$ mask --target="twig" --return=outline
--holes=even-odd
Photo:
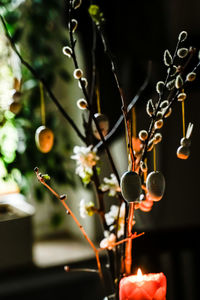
[[[148,131],[148,137],[145,142],[144,144],[143,153],[140,160],[144,160],[147,154],[147,149],[149,140],[151,139],[154,131],[154,126],[157,114],[160,108],[161,100],[162,102],[162,97],[163,93],[160,93],[159,96],[156,109],[153,116],[152,117],[150,125]],[[167,108],[163,117],[167,114],[169,110],[175,102],[175,101],[177,97],[180,92],[179,89],[178,89],[172,97],[170,102]],[[192,58],[196,49],[191,48],[190,53],[190,55],[184,66],[182,66],[180,71],[179,74],[182,74],[185,69],[188,65]],[[179,47],[180,41],[178,40],[174,53],[172,60],[172,64],[171,65],[173,66],[177,53]],[[165,88],[168,80],[171,73],[171,69],[169,73],[168,71],[164,84],[164,88],[163,89]],[[195,67],[192,72],[195,72],[198,68],[200,65],[200,61]],[[185,80],[183,84],[183,88],[185,86],[186,80]],[[141,174],[141,169],[139,173]]]
[[[4,18],[0,14],[1,21],[3,25],[5,34],[10,43],[11,46],[14,51],[19,58],[22,64],[31,72],[33,76],[41,82],[46,90],[51,100],[52,100],[64,117],[69,123],[75,131],[79,137],[84,143],[86,139],[80,131],[72,119],[67,113],[58,100],[46,82],[42,77],[41,79],[39,75],[36,71],[21,55],[17,49],[17,48],[11,36],[8,31]]]
[[[130,237],[128,237],[115,243],[113,243],[113,247],[115,247],[121,244],[126,243],[129,241],[130,241],[141,236],[145,234],[144,232],[143,232],[139,234],[138,235],[135,231],[135,233],[130,235]],[[105,250],[106,248],[107,250],[109,246],[104,248],[99,248],[98,250],[99,252]]]
[[[134,215],[134,202],[131,202],[129,205],[129,212],[127,224],[127,231],[128,241],[126,245],[125,252],[125,271],[128,276],[131,272],[132,258],[132,239],[128,238],[132,236],[133,219]]]
[[[83,93],[88,104],[88,109],[90,112],[92,119],[94,122],[96,127],[104,146],[106,152],[113,171],[116,176],[117,179],[119,184],[120,184],[120,178],[118,172],[116,168],[109,149],[107,145],[105,140],[98,123],[95,117],[92,106],[91,107],[90,101],[85,85],[82,80],[81,77],[79,80]],[[75,48],[76,41],[74,39],[72,30],[72,26],[71,22],[72,18],[71,13],[72,15],[72,0],[70,0],[69,3],[69,31],[70,43],[72,51],[72,56],[71,54],[74,64],[74,65],[76,69],[80,66],[78,66],[78,62],[76,57]]]
[[[151,71],[152,62],[150,61],[149,60],[148,67],[147,76],[145,79],[145,80],[135,96],[129,104],[127,108],[127,112],[129,113],[139,99],[142,93],[148,85]],[[120,116],[113,127],[105,137],[104,137],[106,141],[110,139],[115,133],[121,124],[124,118],[122,113]],[[103,142],[101,140],[95,147],[98,149],[103,145]]]
[[[99,273],[99,270],[95,269],[83,268],[71,268],[68,266],[64,266],[64,270],[67,272],[84,272],[95,273]]]
[[[78,220],[65,201],[66,199],[66,195],[61,195],[61,196],[48,185],[43,178],[41,173],[39,173],[39,169],[36,167],[34,170],[40,183],[44,185],[57,199],[61,201],[62,204],[71,216],[80,230],[87,241],[90,245],[94,252],[96,257],[97,266],[99,271],[99,275],[102,280],[103,278],[100,260],[98,252],[98,250],[88,236],[85,231],[83,227],[79,222]]]
[[[127,139],[127,143],[128,149],[131,155],[132,161],[132,165],[134,165],[135,159],[134,151],[133,151],[132,147],[129,122],[127,108],[127,104],[124,97],[122,88],[117,74],[117,70],[113,57],[109,48],[106,36],[103,30],[103,27],[99,24],[97,27],[99,31],[104,48],[104,51],[108,58],[109,58],[111,65],[112,72],[118,89],[120,96],[122,105],[121,110],[122,108],[123,117],[125,124],[126,133]]]

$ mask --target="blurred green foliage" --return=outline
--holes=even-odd
[[[66,26],[63,14],[64,8],[64,1],[50,0],[29,0],[25,1],[19,0],[4,0],[0,2],[0,11],[3,15],[6,21],[9,31],[20,50],[22,57],[29,62],[39,75],[41,79],[43,77],[51,89],[57,80],[69,81],[70,77],[63,63],[62,48],[67,42],[64,30],[60,30]],[[58,112],[53,107],[54,104],[50,104],[51,101],[45,93],[46,113],[46,126],[52,129],[55,135],[55,140],[53,148],[48,154],[43,154],[36,148],[35,141],[35,131],[41,124],[39,83],[25,67],[21,66],[22,81],[20,102],[21,104],[21,109],[9,122],[17,131],[19,140],[23,140],[24,146],[24,151],[18,151],[17,147],[14,149],[12,159],[5,156],[3,153],[2,141],[0,141],[1,145],[1,151],[0,155],[3,159],[8,172],[12,172],[13,168],[20,170],[23,175],[27,178],[31,177],[34,167],[38,166],[42,172],[48,172],[56,183],[74,185],[74,173],[71,167],[70,159],[71,147],[70,138],[65,127],[61,122],[57,116]],[[34,190],[36,200],[40,202],[43,201],[45,189],[37,184]],[[21,185],[21,192],[26,194],[28,192],[27,185]],[[3,117],[0,127],[5,126],[6,117]],[[59,224],[58,217],[51,224]]]

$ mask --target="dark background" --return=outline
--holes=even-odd
[[[160,1],[96,1],[103,9],[106,22],[106,31],[112,53],[116,62],[118,75],[127,103],[131,101],[146,77],[147,73],[148,61],[152,61],[152,70],[148,86],[136,104],[137,126],[137,131],[148,128],[149,120],[145,110],[147,100],[153,96],[154,102],[156,98],[155,86],[158,80],[165,80],[166,70],[163,61],[163,54],[165,49],[174,52],[179,33],[184,30],[188,32],[188,38],[183,47],[194,46],[198,50],[200,46],[200,20],[198,14],[199,5],[197,1]],[[154,205],[152,212],[139,214],[137,227],[146,229],[179,228],[187,226],[200,226],[199,209],[200,205],[198,191],[199,172],[198,147],[200,131],[199,120],[200,106],[199,76],[196,81],[186,90],[188,97],[185,106],[186,129],[189,122],[195,124],[192,135],[191,156],[185,161],[178,159],[175,152],[179,146],[182,135],[182,121],[181,106],[179,102],[174,106],[172,114],[165,122],[162,130],[163,140],[159,147],[158,169],[164,174],[166,181],[166,189],[164,199]],[[107,58],[103,53],[103,48],[100,40],[97,35],[97,54],[96,58],[98,69],[102,103],[102,111],[109,117],[111,128],[121,112],[121,102],[110,69],[110,64]],[[86,6],[82,11],[80,22],[80,27],[82,31],[82,43],[84,47],[89,71],[91,59],[90,38],[91,32],[89,28],[90,22],[85,20]],[[115,136],[124,135],[124,128],[120,129]],[[150,154],[149,161],[153,160]]]

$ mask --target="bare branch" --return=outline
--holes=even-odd
[[[5,34],[10,43],[11,46],[14,51],[19,58],[22,64],[31,72],[33,76],[43,84],[43,86],[46,90],[51,100],[52,100],[64,117],[69,123],[75,131],[79,137],[84,143],[86,139],[80,131],[72,119],[67,113],[58,100],[46,82],[42,77],[41,79],[39,75],[36,71],[21,55],[18,50],[10,34],[6,25],[6,23],[2,15],[0,15],[1,21],[3,25]]]

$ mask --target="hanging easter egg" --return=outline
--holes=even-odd
[[[22,95],[20,91],[15,90],[15,91],[12,97],[13,98],[13,102],[11,103],[9,108],[12,113],[17,114],[21,111],[22,105],[20,102],[21,98]]]
[[[9,109],[12,113],[17,114],[21,111],[22,106],[20,102],[12,102],[10,105]]]
[[[180,142],[181,145],[183,146],[190,147],[191,143],[191,140],[185,137],[183,137]]]
[[[38,127],[35,133],[35,139],[36,145],[39,150],[44,153],[47,153],[52,149],[54,140],[54,135],[51,129],[50,129],[45,126],[42,126]]]
[[[149,195],[150,199],[154,201],[159,201],[163,196],[165,189],[165,181],[164,177],[162,173],[158,171],[154,171],[150,173],[149,173],[146,180],[146,185]]]
[[[183,146],[181,145],[177,150],[177,157],[181,159],[186,159],[188,158],[190,154],[190,150],[188,146]]]
[[[108,119],[105,115],[98,113],[97,113],[93,116],[95,116],[96,120],[97,121],[103,136],[106,136],[108,132],[109,128],[109,123]],[[93,120],[92,127],[93,133],[95,137],[99,140],[101,139],[101,138],[94,122]]]
[[[128,202],[135,202],[139,201],[139,197],[141,193],[141,180],[139,175],[135,172],[131,171],[128,171],[124,173],[121,178],[121,182],[120,185],[123,198]]]

